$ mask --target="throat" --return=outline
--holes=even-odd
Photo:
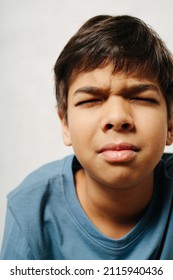
[[[79,202],[83,210],[89,219],[95,226],[98,230],[108,237],[115,239],[118,239],[124,236],[132,230],[132,229],[138,222],[143,215],[149,203],[152,196],[152,185],[144,191],[144,190],[136,192],[138,191],[135,188],[131,190],[122,190],[110,189],[106,187],[101,186],[99,187],[88,182],[85,175],[84,171],[82,169],[77,172],[75,177],[76,191]]]

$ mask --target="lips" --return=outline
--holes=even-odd
[[[128,143],[122,143],[118,144],[111,143],[107,144],[98,150],[98,154],[106,161],[111,163],[118,162],[127,162],[133,159],[139,151],[140,149],[136,146],[132,144]]]
[[[97,151],[100,153],[106,151],[112,150],[113,151],[119,151],[126,150],[139,151],[139,148],[136,146],[129,143],[125,143],[115,144],[111,143],[109,144],[108,144],[104,146],[100,149]]]

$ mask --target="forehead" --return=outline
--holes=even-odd
[[[139,85],[140,84],[146,83],[150,83],[154,85],[160,90],[160,89],[159,85],[153,74],[148,72],[145,76],[143,71],[139,71],[131,72],[127,73],[122,71],[120,72],[115,72],[113,67],[112,64],[108,64],[107,66],[93,70],[91,71],[78,73],[73,79],[69,87],[69,93],[73,92],[78,88],[82,87],[83,86],[92,86],[104,89],[110,88],[108,89],[113,90],[118,89],[118,87],[123,88],[129,88],[135,86],[135,84]]]

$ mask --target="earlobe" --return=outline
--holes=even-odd
[[[58,112],[59,117],[61,122],[62,128],[62,135],[64,143],[66,146],[71,146],[71,140],[70,133],[68,125],[68,121],[67,120],[62,114]]]
[[[168,129],[167,136],[166,145],[169,146],[173,143],[173,114],[172,117],[169,121],[168,124]]]

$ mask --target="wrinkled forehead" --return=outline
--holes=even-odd
[[[121,65],[121,67],[116,65],[111,61],[106,60],[101,64],[96,67],[78,67],[80,68],[75,67],[72,72],[69,81],[69,87],[73,84],[75,80],[80,78],[83,74],[92,73],[94,76],[94,73],[100,73],[100,78],[102,73],[102,78],[105,80],[110,78],[112,77],[119,76],[119,74],[122,74],[128,78],[130,77],[133,78],[138,78],[138,80],[145,80],[147,79],[160,86],[158,80],[156,76],[150,68],[145,66],[146,65],[138,65],[134,64],[128,65]]]

